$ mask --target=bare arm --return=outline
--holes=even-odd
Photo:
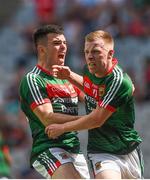
[[[83,77],[79,75],[78,74],[71,71],[70,74],[69,78],[68,79],[70,82],[71,83],[73,84],[83,91]]]
[[[36,107],[33,111],[40,120],[44,125],[45,127],[51,124],[56,123],[60,124],[71,121],[76,120],[78,117],[79,119],[79,116],[75,116],[67,115],[59,113],[54,113],[53,110],[51,103],[45,103],[47,104],[43,104]]]
[[[61,66],[55,65],[51,68],[53,68],[53,75],[58,78],[62,79],[66,79],[83,91],[83,77],[72,71],[70,69],[68,66]]]
[[[88,129],[91,129],[96,128],[102,126],[107,119],[112,115],[112,111],[111,113],[109,110],[101,108],[97,106],[98,107],[94,110],[88,115],[86,115],[73,122],[69,123],[69,122],[64,124],[64,131],[67,132],[71,130],[72,131]]]
[[[11,165],[13,161],[8,147],[6,145],[3,147],[3,151],[5,159],[9,165]]]
[[[65,123],[60,126],[59,124],[54,124],[47,127],[45,132],[47,133],[49,137],[54,138],[55,138],[60,135],[64,133],[65,132],[81,130],[87,129],[91,129],[99,127],[103,125],[104,123],[112,114],[109,110],[101,108],[97,106],[98,107],[94,110],[88,115],[83,116],[80,118],[74,121]]]

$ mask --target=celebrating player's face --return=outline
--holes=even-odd
[[[107,59],[108,55],[108,51],[107,46],[104,46],[104,41],[101,39],[97,39],[99,40],[95,40],[91,42],[86,41],[85,44],[85,48],[84,50],[85,54],[86,62],[88,66],[89,71],[93,74],[98,75],[99,73],[100,71],[100,74],[102,69],[107,67],[108,60]]]
[[[47,62],[50,66],[55,65],[64,65],[65,58],[67,49],[66,40],[64,36],[64,35],[53,34],[49,34],[48,36],[47,53],[46,52],[47,60],[49,62]]]

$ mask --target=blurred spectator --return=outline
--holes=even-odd
[[[150,100],[150,57],[147,57],[145,61],[144,72],[145,86],[145,99],[146,101]]]
[[[41,24],[52,23],[55,19],[55,0],[35,0],[35,5],[37,16],[40,24],[41,22]]]
[[[143,101],[144,94],[142,93],[140,88],[137,83],[136,80],[135,75],[136,77],[135,73],[136,75],[135,70],[136,69],[130,68],[129,68],[126,70],[130,77],[131,77],[134,87],[135,88],[133,93],[136,100],[136,102],[140,103],[141,102]]]
[[[9,84],[4,93],[4,105],[5,111],[9,114],[14,115],[18,114],[19,110],[19,96],[18,91],[20,80],[24,74],[25,72],[26,65],[26,61],[24,59],[20,59],[16,62],[15,66],[14,75],[14,80],[13,78],[10,84]],[[10,118],[13,119],[13,117]]]
[[[12,163],[12,158],[10,154],[8,146],[6,145],[2,136],[1,130],[0,132],[0,179],[3,178],[4,180],[4,178],[8,179],[6,178],[11,178],[11,169],[10,167]]]
[[[146,32],[145,28],[146,29],[141,19],[141,16],[137,13],[139,12],[133,12],[132,15],[132,19],[129,25],[129,34],[135,36],[141,36],[145,35],[145,30]]]
[[[112,36],[116,38],[121,36],[122,32],[121,34],[122,30],[121,28],[122,24],[121,21],[118,15],[118,10],[114,8],[115,9],[111,8],[113,10],[111,15],[110,22],[106,25],[105,29],[107,29],[105,30],[112,34]]]

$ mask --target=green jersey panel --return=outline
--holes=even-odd
[[[32,147],[31,160],[31,164],[39,154],[45,150],[49,148],[55,147],[59,147],[63,148],[68,151],[74,153],[78,153],[80,145],[78,137],[76,132],[69,132],[62,135],[57,139],[53,140],[48,138],[44,131],[45,131],[45,127],[38,118],[33,112],[33,109],[39,105],[46,103],[51,102],[53,109],[54,113],[60,113],[74,115],[78,115],[78,109],[77,105],[78,101],[78,95],[73,86],[67,81],[58,79],[46,73],[43,69],[37,66],[23,78],[20,85],[20,91],[21,107],[27,118],[32,132],[33,143]]]
[[[112,116],[100,127],[95,129],[89,130],[88,152],[95,153],[104,152],[108,152],[116,154],[126,154],[130,152],[137,147],[141,140],[138,134],[134,128],[135,115],[134,108],[133,87],[132,82],[128,75],[117,65],[116,65],[108,75],[102,78],[98,78],[93,75],[88,71],[87,67],[85,67],[84,72],[84,90],[86,94],[86,110],[88,114],[94,109],[95,109],[97,105],[103,108],[105,108],[113,112]]]

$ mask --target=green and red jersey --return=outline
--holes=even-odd
[[[11,171],[10,166],[5,157],[5,154],[7,154],[9,150],[8,151],[8,146],[4,143],[1,133],[0,134],[0,177],[4,176],[9,177],[10,177]]]
[[[138,134],[134,128],[135,117],[134,106],[133,89],[133,85],[131,80],[127,74],[117,65],[117,60],[113,58],[113,66],[109,72],[103,78],[99,78],[94,75],[90,73],[87,67],[85,67],[84,72],[84,91],[86,95],[85,99],[86,103],[86,110],[89,114],[93,109],[95,109],[98,104],[101,108],[105,108],[114,113],[112,115],[101,127],[89,130],[88,147],[88,152],[93,153],[98,153],[105,152],[117,154],[126,154],[130,152],[136,148],[141,141],[141,139]]]
[[[33,68],[32,71],[25,75],[20,84],[20,91],[21,107],[26,116],[29,121],[30,127],[31,128],[33,141],[31,157],[31,164],[39,154],[49,148],[55,147],[59,147],[64,149],[68,151],[68,152],[77,153],[79,152],[79,148],[80,146],[78,137],[76,132],[69,132],[62,135],[57,139],[49,139],[47,135],[44,131],[45,131],[45,126],[41,122],[37,116],[33,113],[33,109],[42,104],[51,102],[53,109],[54,113],[60,113],[72,115],[78,115],[78,96],[80,91],[66,80],[61,80],[52,76],[50,73],[38,65]]]

